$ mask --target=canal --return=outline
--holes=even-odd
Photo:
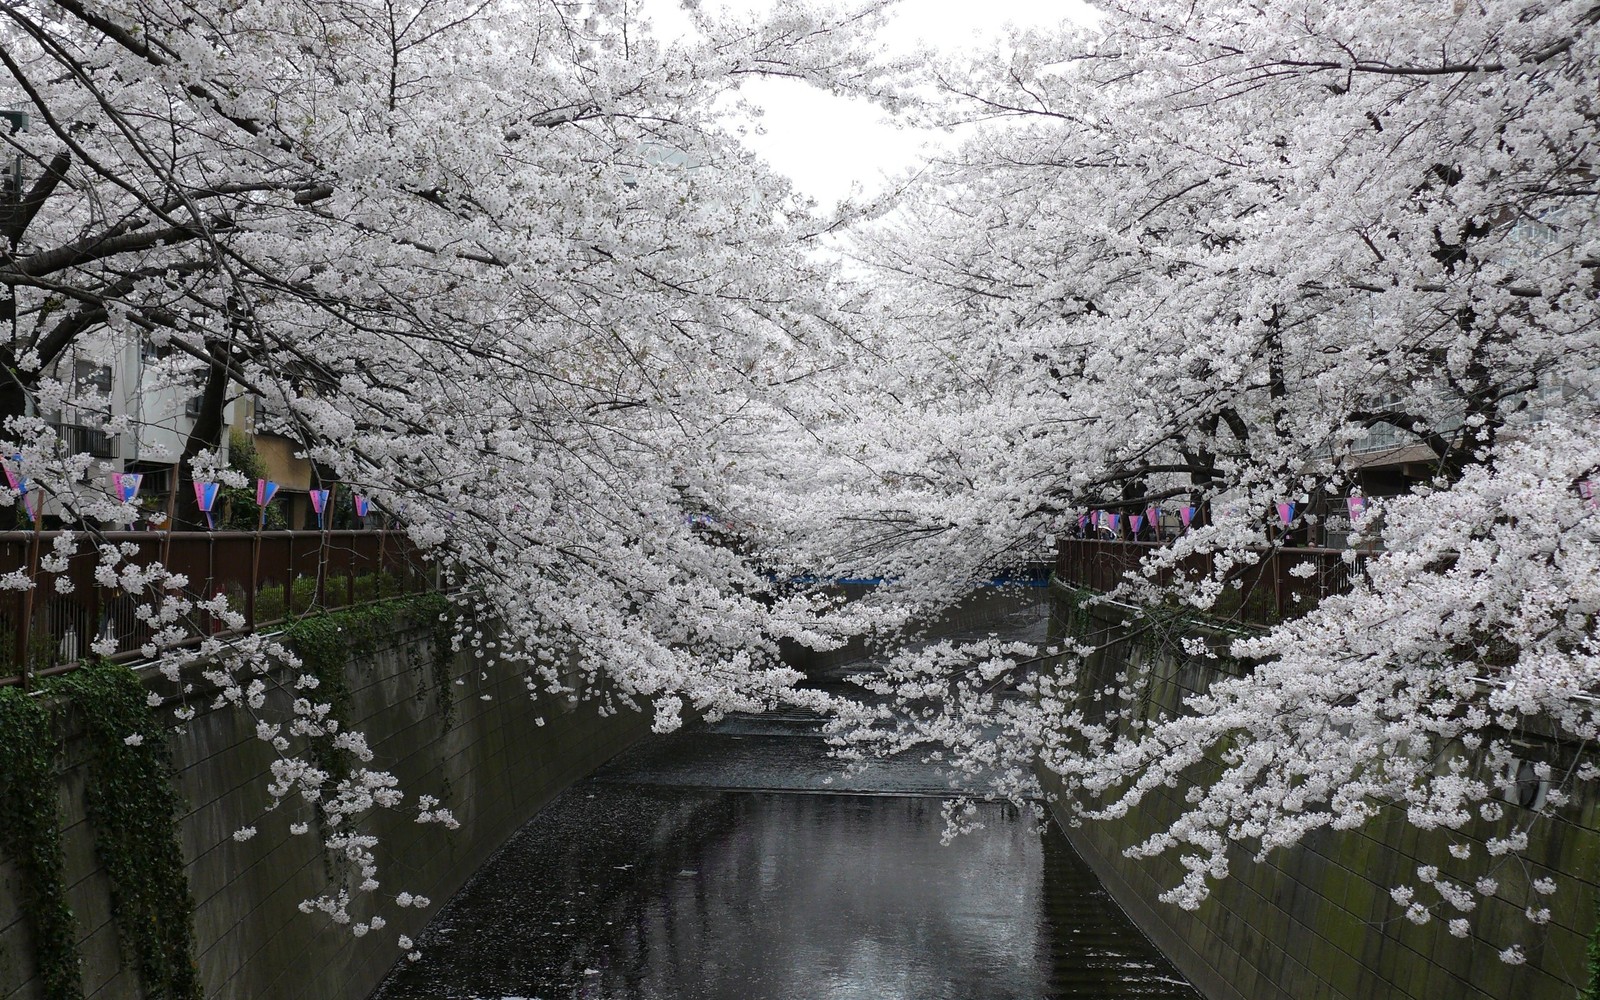
[[[420,941],[423,959],[396,967],[374,1000],[453,998],[568,1000],[803,1000],[1032,1000],[1059,997],[1198,999],[1198,995],[1120,912],[1056,828],[1038,829],[1030,813],[1002,803],[980,806],[983,828],[943,846],[941,805],[950,788],[937,767],[913,760],[887,761],[848,779],[838,777],[814,716],[781,712],[737,717],[648,739],[557,799],[524,828],[437,917]],[[817,679],[838,684],[854,667],[844,665]],[[1013,615],[1006,631],[1027,632],[1037,624]]]

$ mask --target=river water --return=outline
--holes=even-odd
[[[909,760],[882,764],[844,782],[836,778],[815,718],[795,713],[768,713],[648,739],[554,801],[520,832],[439,915],[422,938],[423,960],[396,968],[375,999],[460,998],[566,1000],[1034,1000],[1057,997],[1198,999],[1198,995],[1120,912],[1056,828],[1038,829],[1029,813],[1001,803],[981,806],[982,829],[941,845],[941,802],[950,789],[936,767]]]

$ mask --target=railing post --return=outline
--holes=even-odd
[[[43,493],[38,492],[33,519],[33,529],[29,550],[29,574],[30,586],[24,592],[22,620],[20,631],[21,653],[21,682],[24,690],[31,689],[32,679],[31,656],[31,628],[33,621],[35,592],[38,586],[38,572],[42,510],[44,503]],[[26,493],[21,498],[26,512]]]
[[[327,572],[329,528],[332,522],[335,502],[335,486],[329,485],[323,504],[324,509],[319,524],[319,543],[317,559],[317,572],[315,590],[315,600],[317,608],[326,609],[326,580]]]
[[[81,649],[85,655],[92,650],[92,646],[100,639],[103,630],[101,620],[101,588],[96,580],[88,587],[89,593],[87,628],[88,633],[84,638]]]
[[[207,535],[207,576],[205,589],[201,596],[205,600],[210,600],[216,596],[215,543],[215,536],[208,528]],[[212,612],[206,612],[206,634],[211,635],[217,631],[217,618]]]
[[[259,523],[252,540],[252,571],[245,592],[245,609],[246,627],[253,631],[256,623],[257,598],[260,584],[260,561],[262,542],[262,531]]]
[[[387,526],[378,530],[378,551],[376,561],[376,593],[379,598],[384,597],[384,586],[387,575],[387,569],[384,556],[386,539],[388,531]]]
[[[283,618],[287,620],[294,618],[297,614],[293,605],[293,595],[296,567],[294,552],[294,541],[298,531],[291,531],[286,541],[285,558]]]
[[[1268,555],[1273,580],[1275,620],[1281,622],[1284,617],[1284,595],[1285,576],[1283,562],[1280,556],[1282,550],[1274,548]]]

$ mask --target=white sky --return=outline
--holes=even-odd
[[[765,111],[759,134],[752,130],[745,142],[776,169],[790,177],[797,189],[828,206],[847,196],[855,184],[867,195],[880,189],[887,178],[917,163],[924,144],[949,140],[941,135],[895,128],[879,110],[862,102],[837,98],[797,81],[757,80],[745,86],[746,94]],[[1006,25],[1054,25],[1065,19],[1081,20],[1093,15],[1084,0],[904,0],[883,34],[892,50],[909,51],[922,41],[947,51],[978,47],[999,37]],[[646,9],[663,35],[676,36],[689,28],[676,0],[647,0]],[[704,7],[754,11],[770,5],[770,0],[704,0]]]

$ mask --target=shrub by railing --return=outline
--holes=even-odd
[[[114,642],[113,660],[135,660],[153,632],[134,612],[151,598],[99,585],[94,576],[101,544],[132,545],[133,551],[124,561],[142,564],[159,561],[187,578],[186,593],[205,600],[224,593],[252,630],[292,620],[310,611],[340,608],[433,589],[435,574],[402,532],[383,530],[342,530],[338,531],[198,532],[83,532],[79,551],[61,574],[41,570],[40,552],[48,554],[59,532],[0,531],[0,574],[22,572],[34,582],[29,591],[0,591],[0,640],[9,635],[12,643],[0,647],[0,663],[9,660],[10,670],[0,665],[0,685],[14,684],[69,670],[91,653],[91,643],[102,637]],[[204,613],[196,622],[200,635],[221,633],[225,623]],[[71,584],[66,593],[59,592],[56,580],[65,577]]]
[[[1271,624],[1304,613],[1325,597],[1350,591],[1352,576],[1360,573],[1366,554],[1357,552],[1354,562],[1346,562],[1347,549],[1278,547],[1250,550],[1255,562],[1234,560],[1223,575],[1228,585],[1209,613],[1213,617],[1260,625]],[[1165,545],[1161,542],[1066,539],[1058,547],[1055,570],[1057,578],[1073,586],[1106,593],[1128,580],[1130,573],[1139,574],[1143,560]],[[1192,555],[1158,571],[1154,583],[1165,588],[1184,581],[1215,577],[1220,556],[1210,553]]]

